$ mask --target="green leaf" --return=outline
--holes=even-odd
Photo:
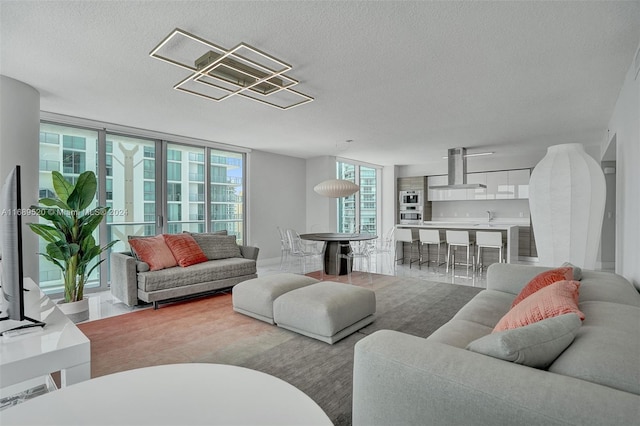
[[[72,184],[68,182],[60,172],[56,171],[52,171],[52,180],[54,189],[59,198],[62,202],[67,203],[67,201],[74,188]]]
[[[39,203],[45,206],[56,206],[62,209],[67,210],[71,210],[69,206],[65,203],[62,201],[58,199],[47,198],[43,198],[39,200]]]
[[[52,257],[45,253],[37,253],[42,256],[55,265],[59,268],[64,272],[66,269],[62,264]]]
[[[101,260],[91,267],[89,271],[88,271],[86,275],[89,276],[90,276],[93,271],[96,268],[102,263],[103,263],[105,259],[103,259]]]
[[[80,237],[81,239],[91,234],[98,226],[101,222],[108,211],[110,207],[97,207],[87,214],[79,219],[80,233]]]
[[[65,239],[65,235],[56,228],[48,225],[35,223],[29,223],[28,225],[33,232],[40,236],[47,241],[52,243],[62,239],[63,240]]]
[[[69,246],[66,242],[61,241],[57,241],[51,243],[46,246],[46,251],[49,256],[54,259],[61,260],[65,262],[71,257]]]
[[[80,247],[78,244],[74,243],[68,245],[70,253],[70,256],[73,256],[79,253],[80,249]]]
[[[75,187],[66,201],[71,208],[75,210],[81,211],[89,207],[95,196],[97,188],[97,180],[93,171],[85,171],[77,179]]]

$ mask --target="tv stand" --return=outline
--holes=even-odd
[[[54,302],[50,300],[30,278],[24,278],[24,287],[32,291],[25,293],[25,309],[37,322],[46,323],[38,333],[28,333],[11,337],[5,336],[0,337],[0,391],[18,384],[59,371],[61,378],[61,387],[84,381],[90,379],[90,341],[70,319],[60,311]],[[0,321],[0,332],[6,331],[12,326],[6,321]],[[34,323],[24,325],[31,326],[40,326]],[[23,325],[16,321],[17,326]]]

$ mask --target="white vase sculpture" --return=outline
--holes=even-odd
[[[546,156],[536,165],[531,175],[529,191],[529,202],[539,261],[541,266],[559,266],[566,261],[586,269],[594,269],[600,241],[605,204],[606,188],[604,175],[598,163],[584,151],[584,145],[577,143],[549,146]]]

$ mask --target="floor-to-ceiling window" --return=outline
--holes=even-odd
[[[244,156],[239,153],[232,153],[216,150],[210,150],[210,197],[211,219],[210,227],[212,231],[227,230],[229,235],[235,235],[238,243],[242,244],[244,240],[244,219],[243,215],[244,209],[244,177]]]
[[[40,149],[39,174],[39,198],[55,197],[51,171],[58,171],[70,182],[75,184],[79,175],[88,170],[94,171],[100,177],[104,178],[104,168],[98,169],[96,160],[98,153],[98,143],[99,133],[95,130],[65,126],[49,123],[42,123],[40,127],[39,145]],[[50,292],[62,291],[63,286],[62,273],[59,268],[39,255],[39,282],[41,287]],[[89,278],[87,288],[99,286],[100,272],[97,267]],[[47,243],[39,237],[39,252],[45,253]],[[99,234],[97,230],[93,237],[100,243]],[[97,206],[96,201],[89,208]]]
[[[337,178],[354,182],[360,186],[360,190],[351,196],[338,198],[338,232],[367,232],[377,234],[379,230],[380,204],[378,196],[379,192],[378,188],[380,180],[381,168],[373,166],[354,163],[344,160],[336,162],[337,172]]]
[[[40,198],[53,196],[51,170],[59,170],[71,183],[85,170],[95,170],[99,181],[99,189],[96,204],[108,206],[112,209],[94,237],[103,245],[110,241],[120,240],[111,250],[119,251],[128,250],[128,236],[149,236],[162,233],[203,232],[225,229],[242,243],[244,239],[244,205],[243,198],[245,153],[169,141],[163,138],[141,137],[99,129],[88,129],[42,121],[40,132]],[[40,264],[40,286],[49,293],[55,293],[63,289],[60,270],[42,258]],[[106,253],[107,261],[95,271],[87,288],[107,289],[109,279],[109,257]],[[41,241],[41,251],[45,247]]]

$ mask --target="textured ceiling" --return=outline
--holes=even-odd
[[[31,85],[41,92],[41,110],[220,142],[304,158],[333,154],[381,165],[421,164],[446,154],[446,148],[464,146],[470,151],[491,150],[504,157],[545,150],[548,145],[572,142],[599,144],[603,139],[619,92],[640,40],[640,2],[426,2],[148,1],[0,1],[0,73]],[[238,97],[217,103],[173,90],[172,86],[187,75],[185,71],[149,57],[149,52],[176,26],[227,48],[244,41],[293,65],[290,75],[300,81],[299,90],[317,99],[313,102],[285,112]]]

